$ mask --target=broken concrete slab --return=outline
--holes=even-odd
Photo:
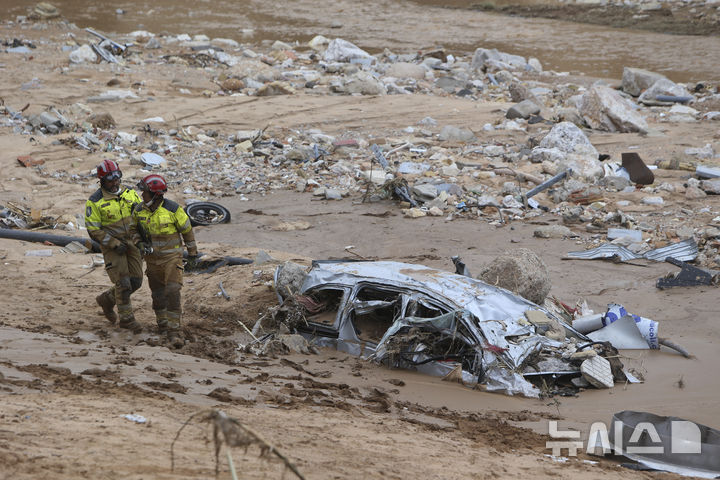
[[[605,86],[595,85],[583,95],[580,110],[586,122],[591,128],[603,131],[624,133],[631,132],[647,133],[649,128],[645,119],[636,110],[636,106],[630,101],[622,97],[617,91]]]
[[[625,67],[623,70],[622,82],[621,87],[623,91],[635,97],[637,97],[644,91],[650,87],[659,80],[667,78],[665,76],[657,73],[642,69],[637,68]]]
[[[536,163],[548,162],[552,163],[555,171],[560,172],[571,168],[573,173],[583,179],[594,180],[603,175],[603,168],[598,159],[598,152],[586,136],[575,124],[568,122],[562,122],[555,125],[551,130],[531,152],[530,159]]]

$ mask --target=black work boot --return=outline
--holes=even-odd
[[[142,325],[133,318],[129,320],[121,320],[119,324],[119,328],[127,329],[132,331],[132,333],[137,334],[142,333],[143,329]]]
[[[167,311],[165,310],[155,310],[158,333],[162,335],[166,334],[168,330],[168,326]]]
[[[96,297],[96,301],[98,305],[102,308],[103,314],[106,318],[111,324],[116,324],[118,317],[114,310],[115,302],[114,300],[108,292],[104,292]]]
[[[119,327],[125,329],[131,330],[135,334],[141,333],[143,329],[140,323],[136,321],[133,314],[131,305],[118,305],[118,310],[120,319],[119,323]]]
[[[181,330],[177,329],[171,329],[167,331],[167,340],[169,347],[173,349],[177,349],[182,348],[185,344],[185,340]]]

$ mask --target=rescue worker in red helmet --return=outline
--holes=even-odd
[[[133,212],[134,228],[134,240],[139,250],[143,252],[146,264],[146,272],[152,295],[152,306],[155,313],[159,332],[166,334],[169,345],[173,348],[181,348],[185,343],[181,328],[181,291],[183,280],[183,241],[188,253],[188,264],[196,264],[198,251],[189,217],[179,204],[164,198],[167,188],[166,180],[158,174],[152,174],[143,178],[137,185],[142,192],[142,203],[136,206]]]
[[[133,220],[132,214],[134,206],[142,202],[137,193],[121,184],[122,173],[117,163],[106,159],[97,168],[97,176],[100,182],[100,188],[90,196],[86,203],[85,223],[89,236],[100,244],[104,259],[106,272],[113,283],[113,287],[96,297],[96,301],[101,307],[106,318],[113,324],[119,319],[119,326],[138,333],[143,329],[134,317],[130,297],[142,284],[142,260],[139,250],[134,246],[131,227]],[[118,315],[113,309],[117,305]]]

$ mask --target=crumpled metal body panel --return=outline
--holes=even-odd
[[[698,254],[698,248],[697,244],[693,238],[689,238],[680,242],[646,252],[643,254],[637,254],[620,245],[609,243],[604,244],[596,248],[584,251],[569,252],[566,257],[578,259],[595,259],[617,257],[624,261],[639,259],[646,259],[656,261],[664,261],[668,257],[683,261],[689,261],[695,259]]]
[[[451,331],[447,314],[432,318],[414,319],[406,314],[410,302],[433,304],[454,315],[455,321],[460,322],[471,336],[468,343],[478,351],[478,369],[482,366],[483,371],[463,372],[463,378],[477,378],[482,372],[488,390],[499,390],[509,394],[518,393],[536,398],[540,392],[521,376],[520,368],[529,356],[547,346],[558,347],[564,344],[535,333],[535,327],[526,321],[524,314],[527,310],[539,310],[551,317],[558,318],[544,308],[508,291],[468,277],[416,264],[381,261],[380,262],[314,263],[304,282],[300,294],[325,289],[345,289],[334,327],[338,330],[338,339],[320,338],[320,344],[334,347],[349,353],[383,359],[385,342],[403,326],[424,322],[439,330]],[[400,313],[378,344],[359,340],[348,314],[353,309],[365,311],[384,307],[394,302],[374,301],[360,301],[356,299],[358,291],[366,287],[390,290],[397,292],[401,300]],[[451,366],[438,362],[430,362],[417,369],[442,376],[452,370]],[[567,331],[585,339],[562,320],[558,319]]]
[[[511,367],[518,367],[526,353],[526,348],[518,349],[516,345],[508,341],[506,337],[526,334],[533,331],[529,326],[519,323],[518,319],[524,318],[524,312],[529,309],[546,310],[508,291],[471,278],[419,265],[396,262],[354,262],[350,263],[330,263],[319,265],[311,270],[302,286],[301,294],[320,286],[344,286],[362,284],[394,287],[410,292],[421,292],[441,303],[449,310],[467,309],[478,321],[468,327],[478,335],[477,341],[484,340],[492,346],[509,351],[503,356]]]

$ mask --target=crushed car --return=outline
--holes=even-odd
[[[438,376],[451,376],[469,386],[481,386],[484,390],[531,397],[561,392],[566,387],[575,393],[580,386],[610,387],[614,381],[627,381],[616,351],[611,345],[590,340],[548,310],[506,290],[469,277],[421,265],[386,261],[315,261],[307,275],[303,271],[289,282],[282,280],[289,269],[287,262],[275,271],[275,283],[281,305],[273,311],[273,326],[282,325],[301,334],[318,346],[326,346],[374,360],[395,368],[406,368]],[[266,334],[271,325],[266,318],[258,321],[252,333],[258,335]]]

